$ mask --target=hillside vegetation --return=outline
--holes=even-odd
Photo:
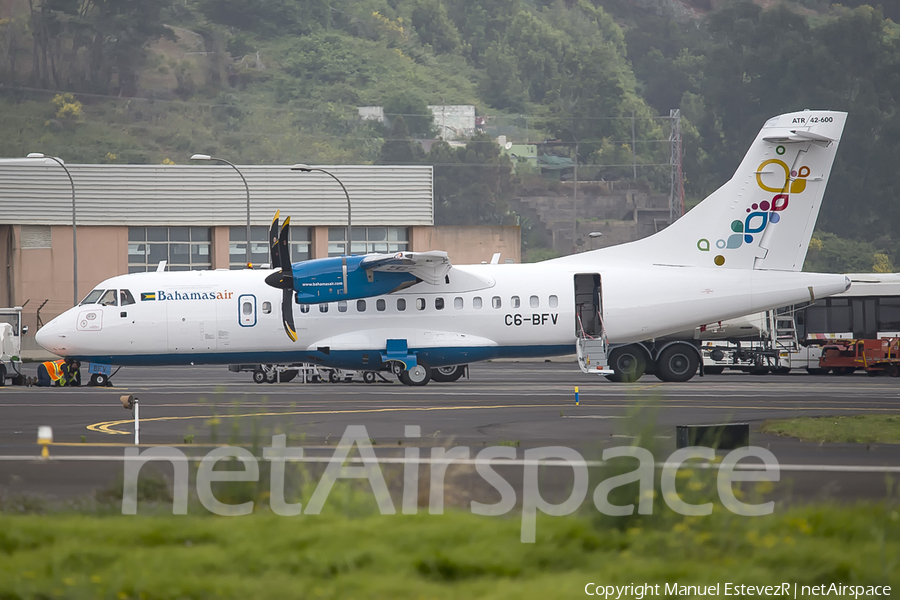
[[[0,154],[19,157],[32,150],[56,154],[70,162],[185,163],[193,152],[216,154],[238,163],[433,163],[437,223],[519,223],[506,201],[521,190],[547,190],[547,183],[523,167],[515,173],[490,136],[502,133],[516,143],[558,139],[557,152],[578,158],[586,177],[636,178],[664,192],[668,189],[669,124],[660,118],[676,107],[683,112],[685,189],[690,206],[729,178],[760,125],[773,114],[806,108],[846,110],[851,114],[822,210],[812,266],[833,271],[891,269],[900,259],[898,243],[900,172],[894,165],[900,153],[900,28],[881,11],[854,0],[833,6],[822,0],[799,0],[765,8],[748,0],[592,0],[561,1],[489,0],[158,0],[10,0],[0,14],[3,53],[0,57]],[[474,104],[487,130],[459,148],[438,142],[426,153],[409,139],[435,136],[428,104]],[[359,119],[357,106],[384,106],[387,124]]]

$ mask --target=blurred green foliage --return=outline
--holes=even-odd
[[[54,0],[14,0],[0,25],[6,49],[0,60],[0,134],[7,157],[39,150],[76,162],[160,163],[166,158],[178,163],[193,152],[219,154],[242,164],[372,163],[391,159],[434,164],[437,223],[503,223],[520,221],[506,203],[528,185],[506,171],[494,154],[469,145],[463,153],[437,145],[427,153],[404,141],[435,134],[426,105],[474,104],[490,131],[520,142],[558,138],[562,153],[592,167],[584,172],[608,179],[632,179],[631,161],[637,162],[638,179],[665,193],[669,176],[668,123],[657,118],[678,107],[683,116],[685,190],[689,207],[730,177],[761,124],[774,114],[807,108],[846,110],[850,115],[820,215],[819,228],[836,236],[816,259],[829,270],[875,268],[875,258],[855,259],[855,254],[882,254],[877,269],[899,262],[900,170],[894,168],[900,145],[900,29],[896,7],[873,8],[858,0],[833,5],[823,0],[787,0],[767,9],[752,0],[691,1],[692,12],[668,0],[503,0],[334,0],[221,0],[73,2]],[[357,106],[384,106],[388,123],[359,120]],[[49,113],[46,107],[60,93],[77,93],[72,102]],[[873,250],[839,249],[838,239],[874,245]],[[404,117],[406,134],[393,132],[395,114]],[[465,169],[467,185],[455,184]]]

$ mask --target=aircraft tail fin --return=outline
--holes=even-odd
[[[845,112],[808,110],[776,116],[767,121],[754,141],[733,177],[680,219],[662,231],[645,239],[609,249],[624,252],[623,259],[648,259],[657,264],[715,267],[733,269],[801,270],[847,116]]]

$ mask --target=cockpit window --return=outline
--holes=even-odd
[[[103,306],[117,306],[117,294],[116,290],[107,290],[100,299],[99,303]]]
[[[124,289],[120,291],[120,305],[123,306],[135,304],[135,300],[132,294],[129,290]]]
[[[93,304],[97,302],[104,292],[104,290],[100,289],[95,289],[88,294],[80,304],[81,305]]]

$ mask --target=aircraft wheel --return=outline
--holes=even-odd
[[[270,371],[266,371],[265,374],[266,383],[273,384],[277,382],[279,373],[274,369]]]
[[[90,381],[91,385],[99,387],[105,386],[109,384],[109,379],[107,375],[99,373],[95,373],[91,375]]]
[[[376,376],[375,372],[371,371],[364,371],[362,375],[363,381],[368,384],[376,383]]]
[[[401,382],[406,385],[415,386],[425,386],[431,379],[431,370],[421,365],[417,365],[408,371],[404,371],[398,376]]]
[[[260,384],[265,383],[266,379],[266,374],[262,369],[254,370],[252,377],[255,383]]]
[[[811,375],[825,375],[830,372],[830,368],[818,368],[813,367],[809,368],[806,368],[807,373]]]
[[[665,349],[658,357],[656,363],[656,376],[663,381],[672,382],[685,382],[691,379],[697,371],[699,363],[699,359],[694,349],[682,344],[678,344]]]
[[[445,366],[431,369],[431,378],[437,382],[453,382],[459,380],[463,375],[465,371],[466,365],[457,365],[453,366]]]
[[[338,383],[341,379],[338,374],[336,370],[331,370],[328,375],[328,379],[329,383]]]
[[[395,375],[399,377],[405,370],[404,365],[398,361],[392,361],[389,366],[391,372]]]
[[[633,382],[638,380],[644,373],[646,369],[646,362],[643,351],[637,345],[630,345],[613,350],[610,357],[609,366],[616,372],[605,377],[611,381],[618,382]]]
[[[279,379],[280,383],[286,383],[292,381],[297,375],[299,371],[293,370],[291,371],[285,371],[280,373]]]

